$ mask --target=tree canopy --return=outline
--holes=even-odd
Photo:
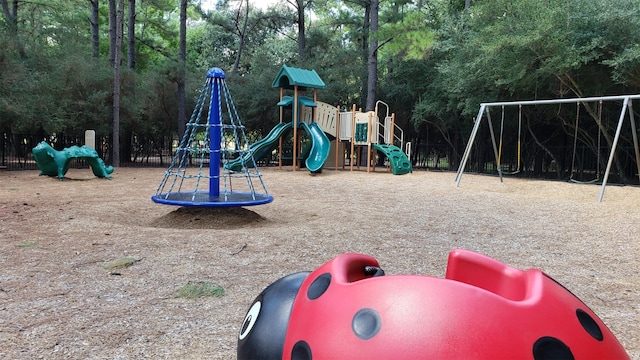
[[[427,132],[452,145],[467,136],[480,102],[628,94],[638,92],[640,85],[640,0],[565,0],[477,0],[469,3],[435,0],[282,0],[265,9],[257,6],[256,0],[218,0],[213,8],[204,8],[199,0],[189,0],[187,11],[186,52],[186,112],[191,110],[207,69],[218,66],[227,72],[228,82],[244,123],[249,130],[265,134],[278,120],[277,108],[278,92],[269,85],[282,64],[316,70],[327,85],[319,100],[337,105],[365,107],[373,85],[375,97],[388,103],[410,138],[419,138]],[[111,65],[110,17],[113,0],[0,0],[0,130],[12,133],[75,133],[91,128],[102,134],[111,134],[113,83]],[[124,16],[125,26],[133,25],[134,32],[124,32],[124,45],[122,62],[135,55],[135,67],[122,68],[120,109],[123,135],[154,136],[178,133],[179,33],[181,1],[161,0],[137,1],[134,16]],[[534,127],[568,116],[557,109],[545,117],[531,117]],[[98,9],[96,21],[92,20],[92,6]],[[376,56],[374,73],[371,68],[371,54]],[[371,28],[371,18],[378,25]]]

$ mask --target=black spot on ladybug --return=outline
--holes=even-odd
[[[561,341],[553,337],[541,337],[534,343],[533,348],[533,356],[535,360],[573,360],[575,359],[569,347]]]
[[[379,331],[381,327],[381,320],[379,314],[374,310],[369,308],[365,308],[358,311],[354,316],[352,322],[352,329],[356,336],[361,339],[366,340],[370,339],[376,335]]]
[[[308,343],[304,341],[298,341],[293,347],[291,355],[291,360],[311,360],[312,358],[312,354],[311,349]]]
[[[331,273],[324,273],[316,278],[309,287],[307,291],[307,296],[310,300],[314,300],[318,298],[323,295],[328,288],[331,282]]]
[[[603,334],[600,328],[595,320],[587,313],[581,309],[577,309],[576,314],[580,323],[587,332],[594,338],[599,341],[603,341]]]

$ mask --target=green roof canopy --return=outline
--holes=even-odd
[[[293,89],[297,85],[302,90],[306,90],[306,88],[324,89],[326,85],[319,76],[315,70],[307,70],[290,67],[283,65],[273,82],[271,87],[278,88]]]
[[[317,107],[317,105],[313,100],[312,98],[304,96],[299,96],[298,99],[299,105],[305,106],[308,107]],[[278,104],[277,102],[277,106],[284,107],[288,107],[292,106],[293,102],[293,97],[291,96],[284,96],[282,100]]]

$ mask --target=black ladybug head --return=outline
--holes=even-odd
[[[288,325],[294,301],[303,282],[310,272],[301,272],[286,276],[269,285],[254,301],[244,318],[238,339],[237,360],[243,360],[282,359],[284,344]]]

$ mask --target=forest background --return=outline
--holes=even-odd
[[[372,109],[377,99],[387,102],[414,148],[413,161],[433,155],[447,157],[451,166],[459,159],[481,102],[601,96],[639,93],[640,77],[640,0],[489,0],[274,0],[268,7],[255,0],[222,0],[205,7],[197,0],[0,0],[0,134],[15,152],[25,133],[53,142],[94,129],[110,150],[104,155],[109,163],[131,162],[140,147],[154,152],[171,146],[165,138],[179,138],[209,68],[219,67],[226,71],[228,83],[241,118],[253,140],[265,135],[279,121],[276,106],[279,93],[270,86],[282,64],[316,70],[326,84],[318,100],[338,106]],[[555,162],[557,177],[568,176],[571,145],[578,145],[595,159],[611,143],[621,105],[600,108],[596,103],[583,103],[582,110],[566,105],[527,108],[504,124],[514,145],[516,128],[522,126],[522,147],[531,149],[528,161],[536,170]],[[623,182],[633,178],[635,171],[631,135],[627,130],[622,135],[617,172]]]

